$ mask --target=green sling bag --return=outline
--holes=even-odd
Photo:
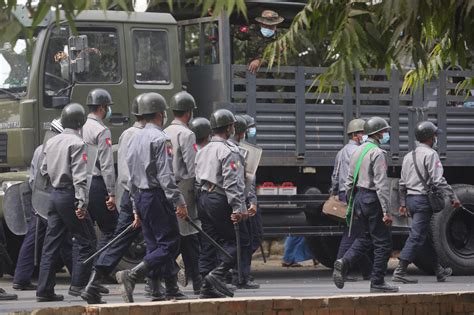
[[[365,147],[360,156],[356,164],[355,171],[353,177],[353,184],[351,192],[349,199],[348,206],[346,212],[346,222],[349,226],[349,234],[350,236],[351,224],[352,226],[353,210],[353,202],[354,190],[355,190],[361,165],[363,160],[365,156],[370,150],[378,147],[378,146],[374,144],[369,142]]]

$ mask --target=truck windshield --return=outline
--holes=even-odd
[[[7,95],[8,92],[15,93],[21,93],[26,92],[30,66],[27,60],[27,47],[25,39],[18,39],[13,47],[12,43],[7,42],[0,46],[0,91],[3,90]]]

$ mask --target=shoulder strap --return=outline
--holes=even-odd
[[[429,187],[426,181],[422,176],[417,164],[416,154],[416,150],[413,150],[412,152],[413,162],[415,169],[416,173],[425,189],[428,191],[429,191]]]

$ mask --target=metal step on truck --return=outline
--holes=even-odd
[[[433,218],[433,232],[436,248],[442,264],[451,266],[457,274],[474,273],[474,160],[474,108],[468,107],[474,98],[455,94],[456,79],[474,76],[474,71],[443,71],[437,81],[426,82],[423,89],[404,95],[399,94],[403,76],[396,71],[388,78],[384,70],[373,69],[364,74],[354,73],[354,85],[335,83],[331,94],[315,94],[314,78],[325,68],[307,66],[289,65],[271,69],[261,68],[256,75],[250,73],[240,57],[243,45],[235,36],[235,29],[248,22],[238,14],[200,17],[200,13],[189,8],[172,14],[150,12],[84,11],[75,19],[78,34],[74,34],[66,22],[56,25],[52,14],[35,31],[32,63],[26,63],[25,40],[21,39],[13,46],[5,43],[0,51],[0,178],[4,189],[25,180],[34,149],[42,142],[50,121],[59,116],[62,108],[70,101],[84,103],[89,90],[100,86],[110,91],[115,102],[112,116],[107,124],[112,131],[114,144],[118,141],[120,133],[131,125],[130,105],[134,97],[142,92],[155,91],[169,98],[185,85],[198,102],[197,116],[208,117],[216,108],[228,108],[237,113],[247,113],[256,118],[258,132],[255,143],[263,148],[263,155],[257,175],[257,183],[273,182],[276,186],[290,181],[296,188],[296,195],[259,195],[265,236],[274,237],[292,234],[307,236],[316,259],[331,268],[344,226],[321,213],[322,205],[326,199],[336,153],[346,143],[345,126],[354,117],[366,118],[376,115],[388,119],[392,127],[390,144],[384,148],[388,151],[393,195],[392,213],[396,218],[393,230],[395,251],[401,248],[408,234],[409,220],[397,217],[397,182],[403,157],[415,144],[412,126],[419,120],[430,119],[446,132],[439,138],[439,150],[445,169],[445,174],[468,211],[448,208]],[[249,22],[265,9],[277,10],[286,19],[281,28],[288,27],[293,17],[302,7],[301,2],[277,1],[247,1]],[[138,240],[130,248],[120,267],[127,267],[139,261],[146,249]],[[15,220],[24,225],[30,211],[20,195],[18,213],[5,215],[5,220]],[[8,251],[15,261],[21,239],[5,227]],[[421,254],[416,265],[430,273],[429,258]],[[149,9],[162,11],[167,7],[163,4]],[[26,15],[23,23],[29,24]]]

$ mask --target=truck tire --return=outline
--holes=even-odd
[[[455,275],[474,275],[474,186],[462,184],[451,185],[463,206],[473,213],[472,214],[465,210],[461,209],[457,209],[453,210],[449,204],[443,211],[434,215],[432,221],[432,227],[434,246],[438,256],[440,264],[446,267],[448,266],[452,268]]]

